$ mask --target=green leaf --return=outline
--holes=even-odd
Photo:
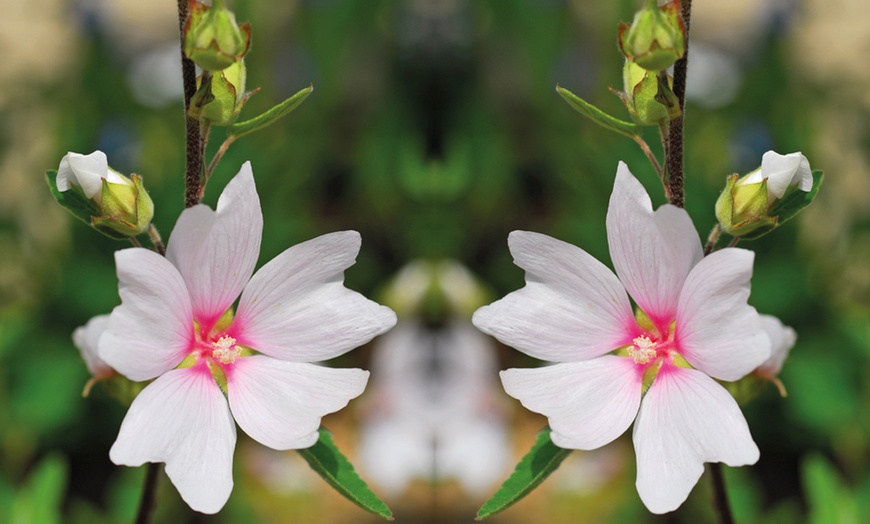
[[[96,228],[92,219],[102,214],[95,202],[85,196],[82,192],[75,188],[62,192],[58,190],[56,181],[57,175],[57,170],[50,170],[46,172],[46,180],[52,195],[59,204],[66,209],[74,216],[99,232],[115,240],[127,240],[130,236],[125,236],[109,228]]]
[[[227,128],[227,136],[237,138],[264,128],[274,123],[279,119],[295,109],[310,95],[313,90],[313,85],[309,85],[308,87],[301,90],[289,98],[265,112],[251,119],[233,124]]]
[[[30,475],[25,485],[20,491],[13,505],[11,517],[9,521],[12,524],[25,524],[29,523],[52,524],[61,522],[61,509],[67,482],[67,465],[63,458],[57,455],[49,455],[41,461]]]
[[[809,508],[809,524],[823,524],[835,522],[842,524],[859,523],[857,508],[853,497],[840,478],[837,472],[827,459],[817,454],[812,454],[803,461],[802,468],[802,478]]]
[[[776,223],[773,227],[765,228],[761,228],[740,238],[744,240],[753,240],[765,235],[788,220],[792,218],[805,208],[810,205],[817,195],[824,178],[824,173],[820,170],[812,171],[813,183],[811,190],[807,192],[799,190],[795,187],[789,189],[781,200],[775,203],[770,212],[771,215],[777,217]]]
[[[491,498],[485,502],[477,514],[477,520],[482,520],[504,510],[530,493],[550,475],[573,450],[558,448],[550,439],[551,429],[546,428],[538,433],[536,441],[531,449],[520,461],[511,475]]]
[[[320,428],[318,442],[312,447],[298,451],[312,468],[316,472],[329,484],[347,499],[368,511],[387,520],[393,520],[392,513],[385,503],[378,498],[358,475],[349,460],[335,446],[331,433],[324,428]]]
[[[610,130],[631,138],[641,137],[642,133],[642,128],[638,125],[634,123],[618,119],[608,114],[580,98],[568,90],[557,85],[556,90],[566,101],[572,107],[580,113],[598,124]]]

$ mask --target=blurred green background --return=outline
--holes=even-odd
[[[235,0],[227,4],[253,26],[253,46],[248,58],[248,88],[263,87],[241,114],[249,118],[313,82],[316,90],[300,108],[271,128],[238,141],[224,158],[204,198],[212,206],[221,188],[247,159],[254,167],[265,219],[261,264],[293,244],[333,230],[356,229],[364,236],[358,263],[346,273],[348,286],[376,299],[395,272],[413,257],[454,258],[468,266],[497,297],[522,286],[522,271],[512,265],[505,238],[512,229],[533,229],[573,243],[609,263],[603,219],[617,163],[624,159],[649,190],[656,205],[665,202],[654,173],[636,145],[581,118],[553,91],[557,83],[624,119],[622,104],[606,88],[621,89],[622,58],[616,46],[616,23],[630,20],[640,1],[524,0]],[[687,207],[703,238],[714,224],[713,204],[728,174],[755,169],[764,151],[802,151],[827,177],[818,200],[798,218],[761,240],[742,245],[757,252],[751,304],[797,329],[799,340],[781,374],[790,396],[782,400],[772,385],[744,409],[762,457],[757,466],[726,471],[736,517],[741,523],[870,522],[870,176],[870,71],[863,58],[870,49],[870,4],[856,0],[831,4],[822,0],[694,0],[686,129]],[[104,150],[115,170],[142,175],[156,205],[155,223],[166,239],[183,205],[183,124],[175,3],[122,0],[0,1],[0,359],[0,522],[131,522],[145,469],[114,467],[107,457],[125,410],[98,385],[86,400],[79,395],[89,375],[69,337],[74,328],[119,304],[112,252],[128,246],[99,236],[54,204],[42,177],[68,151]],[[711,522],[706,478],[679,511],[660,517],[647,514],[634,489],[634,455],[627,435],[599,453],[577,452],[535,493],[492,522]],[[273,453],[240,435],[233,496],[219,516],[192,513],[164,480],[156,522],[368,522],[369,516],[331,492],[293,452]],[[402,497],[387,499],[400,522],[469,522],[482,502],[445,483],[434,488],[420,481]],[[518,460],[545,421],[506,399],[512,409],[511,440]],[[360,414],[353,404],[327,421],[342,448],[353,457]],[[530,359],[508,348],[499,348],[501,367],[532,365]],[[370,352],[368,347],[343,356],[339,364],[366,367]],[[220,128],[212,133],[211,152],[222,140]],[[659,151],[652,128],[646,138]]]

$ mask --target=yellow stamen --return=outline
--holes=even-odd
[[[657,356],[656,345],[649,337],[643,335],[633,339],[633,345],[628,347],[628,353],[630,357],[634,359],[635,363],[640,364],[645,364]]]
[[[218,341],[213,343],[212,357],[224,364],[232,364],[240,356],[242,351],[241,347],[236,346],[236,340],[228,335],[223,335]]]

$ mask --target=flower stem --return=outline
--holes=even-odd
[[[734,524],[734,520],[730,508],[727,496],[724,477],[721,463],[708,463],[708,471],[711,481],[713,493],[713,508],[719,524]]]
[[[704,248],[704,256],[708,255],[712,253],[721,235],[722,229],[718,223],[712,228],[708,237],[707,242]]]
[[[654,168],[664,187],[667,196],[669,189],[666,182],[665,174],[660,164],[646,142],[641,137],[633,137],[634,140],[639,146]]]
[[[689,51],[689,32],[690,28],[691,0],[681,0],[681,13],[686,31],[685,40],[685,55],[674,64],[673,91],[679,101],[680,115],[670,121],[667,138],[667,168],[669,188],[669,202],[678,207],[684,207],[683,129],[683,123],[685,107],[685,93],[688,55]]]
[[[153,224],[150,224],[148,230],[148,234],[153,246],[157,252],[161,255],[165,255],[165,247],[162,241],[161,235],[157,229]]]
[[[203,167],[203,145],[199,121],[189,116],[188,111],[190,106],[190,102],[196,91],[196,72],[194,62],[184,55],[184,30],[188,14],[188,0],[177,0],[181,47],[181,59],[184,93],[184,105],[186,125],[185,202],[186,209],[199,203],[199,193],[200,179]]]
[[[147,465],[145,482],[140,503],[135,522],[135,524],[150,524],[156,505],[157,486],[160,470],[160,463],[150,463]]]

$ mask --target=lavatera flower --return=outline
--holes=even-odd
[[[246,163],[221,194],[215,211],[202,204],[182,212],[168,242],[166,258],[143,248],[124,249],[115,254],[122,304],[114,309],[98,347],[101,359],[134,382],[154,379],[131,404],[109,456],[118,465],[139,466],[146,462],[166,462],[165,471],[187,504],[194,510],[210,514],[221,510],[232,490],[232,460],[236,438],[235,422],[254,440],[277,450],[308,448],[317,441],[321,416],[339,410],[364,390],[369,372],[359,369],[335,369],[310,363],[336,357],[384,332],[397,322],[394,312],[343,286],[343,271],[353,264],[361,244],[359,234],[353,231],[330,233],[287,249],[252,276],[260,248],[263,219],[250,165]],[[238,307],[234,315],[232,307],[238,297]]]
[[[731,466],[754,464],[760,455],[736,401],[715,379],[734,382],[761,365],[771,354],[771,343],[754,308],[747,304],[754,253],[743,249],[725,248],[704,258],[698,234],[685,210],[667,204],[654,211],[648,194],[623,163],[619,164],[606,222],[610,251],[617,275],[586,252],[574,246],[540,234],[517,231],[510,234],[509,245],[516,264],[526,271],[526,286],[477,311],[472,320],[479,329],[529,355],[556,364],[535,369],[510,369],[500,373],[505,390],[530,410],[548,416],[553,444],[565,448],[588,450],[599,448],[620,436],[634,421],[633,440],[637,458],[637,490],[646,508],[655,513],[671,512],[682,504],[701,475],[704,462],[723,462]],[[633,313],[629,294],[638,307]]]

